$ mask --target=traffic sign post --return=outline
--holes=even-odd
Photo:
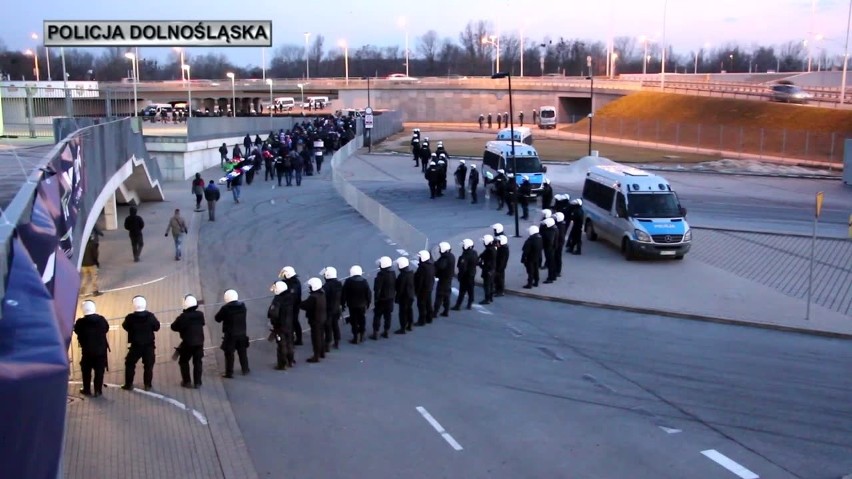
[[[822,207],[824,200],[824,192],[818,192],[816,195],[814,221],[809,269],[808,290],[806,312],[806,320],[810,320],[813,285],[813,273],[814,267],[818,220],[821,214]]]
[[[365,128],[369,129],[373,129],[374,118],[372,114],[367,114],[366,113],[364,122]]]

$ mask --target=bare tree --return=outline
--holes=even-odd
[[[464,54],[463,50],[449,38],[445,38],[442,42],[438,55],[438,60],[442,69],[441,74],[443,74],[445,70],[448,75],[452,73],[459,73],[458,68]],[[470,70],[463,72],[468,74],[472,71]]]
[[[429,30],[418,39],[416,50],[426,61],[430,66],[434,65],[440,47],[438,33],[434,30]]]
[[[636,52],[636,41],[634,37],[628,36],[615,37],[613,41],[614,50],[619,53],[619,60],[624,63],[632,61]]]
[[[316,64],[316,76],[320,76],[320,67],[324,52],[324,39],[323,35],[317,35],[314,40],[309,50],[309,56],[310,60]]]
[[[4,53],[7,51],[7,47],[4,40],[1,37],[0,40],[0,53]]]
[[[487,45],[483,44],[482,39],[488,35],[489,24],[482,20],[475,22],[468,22],[464,30],[460,33],[459,38],[461,44],[461,48],[466,52],[472,63],[481,63],[485,56],[485,49]]]
[[[505,35],[500,38],[500,49],[501,71],[510,71],[513,75],[517,73],[515,69],[517,64],[519,67],[520,41],[518,37],[513,35]]]

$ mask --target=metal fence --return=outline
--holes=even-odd
[[[720,151],[722,155],[735,157],[754,156],[761,158],[777,157],[836,163],[839,167],[843,161],[844,141],[850,134],[842,132],[813,132],[804,130],[778,129],[710,124],[677,123],[653,120],[596,117],[593,122],[593,136],[619,140],[633,144],[645,143],[656,148],[671,146],[688,149]],[[588,134],[588,122],[568,129],[575,133]],[[573,123],[585,120],[585,116],[572,116],[567,119]]]

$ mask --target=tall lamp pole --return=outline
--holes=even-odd
[[[589,77],[591,81],[590,86],[590,112],[588,116],[589,120],[588,150],[588,156],[592,155],[592,131],[594,112],[594,75],[592,65],[593,65],[591,56],[587,56],[587,66],[589,70]]]
[[[508,80],[509,102],[510,133],[511,143],[512,169],[514,174],[513,181],[517,181],[517,161],[515,151],[514,122],[512,91],[511,78],[511,74],[507,72],[497,72],[490,77],[493,79],[500,79],[505,78]],[[517,202],[518,204],[517,197],[513,200],[515,201],[514,211],[515,233],[515,237],[520,237],[519,221]]]
[[[301,105],[304,105],[304,84],[301,83],[297,84],[297,85],[301,92]],[[304,109],[304,106],[302,106],[302,109]]]
[[[304,35],[305,39],[305,51],[306,73],[306,80],[310,80],[309,61],[309,39],[310,33],[305,31]]]
[[[273,103],[274,105],[273,96],[273,80],[271,79],[266,79],[265,83],[266,82],[269,86],[270,102],[269,111],[269,115],[271,119],[273,115]]]
[[[71,117],[73,116],[72,101],[71,94],[68,88],[68,76],[66,66],[64,51],[64,47],[60,47],[60,53],[62,66],[63,76],[63,87],[65,100],[66,116]]]
[[[188,117],[192,118],[192,98],[191,81],[190,64],[182,64],[182,71],[185,72],[187,87],[187,109]]]
[[[232,116],[236,118],[236,114],[235,91],[235,75],[233,72],[229,72],[225,75],[230,79],[232,87]]]
[[[346,40],[340,40],[338,44],[342,48],[344,49],[344,60],[345,76],[346,84],[348,87],[349,81],[349,74],[348,51],[348,45]]]
[[[40,82],[40,74],[38,62],[38,55],[37,50],[31,50],[29,49],[24,52],[26,56],[33,56],[34,60],[34,70],[36,82]]]
[[[182,81],[186,81],[186,73],[189,71],[183,68],[183,67],[186,63],[183,49],[180,47],[174,47],[174,51],[178,53],[179,53],[180,66],[181,72],[181,79]]]
[[[661,60],[662,58],[661,73],[661,90],[665,90],[665,83],[666,61],[666,48],[667,50],[666,38],[667,9],[668,0],[664,0],[663,24],[662,45],[662,53]]]
[[[129,52],[125,53],[125,57],[131,60],[132,64],[133,73],[134,79],[133,83],[134,103],[134,116],[138,116],[139,109],[138,108],[138,84],[137,61],[137,56],[133,53]]]
[[[843,61],[844,59],[842,75],[840,98],[840,104],[844,104],[846,96],[847,73],[849,54],[850,27],[852,27],[852,0],[850,0],[849,11],[847,23],[847,30],[844,54]]]
[[[409,32],[407,26],[407,19],[404,17],[400,17],[398,21],[399,27],[405,29],[405,69],[406,67],[405,74],[407,78],[409,75]]]

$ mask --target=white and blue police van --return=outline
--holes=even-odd
[[[481,169],[485,184],[491,184],[498,174],[498,170],[503,170],[507,175],[514,172],[514,178],[519,187],[523,182],[524,178],[528,179],[531,185],[533,195],[540,193],[542,189],[546,175],[547,168],[543,165],[535,148],[519,142],[514,142],[514,158],[512,154],[512,141],[488,141],[485,147]]]
[[[686,209],[681,206],[679,198],[666,179],[639,169],[619,164],[592,166],[587,173],[582,194],[585,217],[584,231],[591,242],[601,238],[619,247],[626,259],[631,260],[637,257],[670,257],[681,260],[690,250],[692,234],[686,219]]]
[[[533,145],[533,137],[532,130],[527,127],[515,127],[513,128],[504,128],[497,132],[496,140],[501,141],[511,141],[514,132],[514,141],[529,145]]]

